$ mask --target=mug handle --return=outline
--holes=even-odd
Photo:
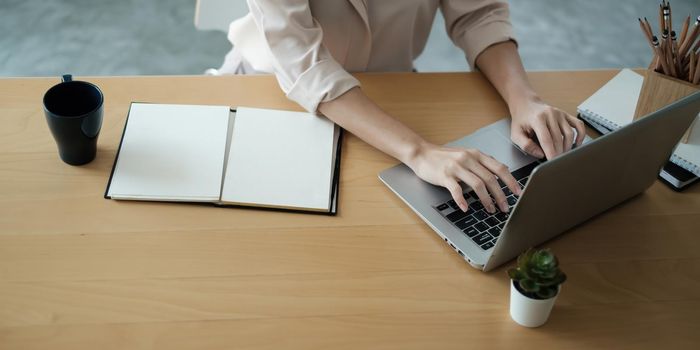
[[[64,74],[61,81],[64,82],[71,82],[72,80],[72,75],[70,74]]]

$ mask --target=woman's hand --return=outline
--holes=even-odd
[[[464,182],[472,188],[488,211],[495,212],[494,198],[501,211],[508,212],[508,206],[506,198],[496,178],[506,183],[513,194],[520,195],[522,190],[505,165],[501,164],[493,158],[478,151],[443,147],[428,143],[404,124],[393,118],[381,109],[364,94],[360,88],[353,88],[336,99],[319,104],[319,111],[338,124],[380,150],[398,159],[410,167],[422,179],[435,185],[447,188],[455,201],[462,210],[466,211],[468,206],[459,183]]]
[[[508,205],[506,197],[497,180],[501,179],[515,195],[520,195],[522,190],[520,186],[510,173],[507,167],[493,158],[474,149],[463,149],[444,147],[431,144],[424,144],[418,148],[416,153],[407,164],[420,178],[432,184],[448,189],[456,203],[464,211],[468,211],[468,205],[463,195],[462,188],[459,183],[464,182],[473,189],[488,212],[492,213],[496,210],[493,198],[502,212],[508,212]]]
[[[484,50],[476,59],[476,65],[489,80],[508,104],[512,117],[511,138],[522,150],[538,158],[544,158],[551,159],[562,153],[571,149],[575,139],[576,144],[580,145],[585,136],[585,127],[582,121],[556,108],[549,106],[538,97],[529,82],[515,44],[511,40],[493,45]]]
[[[512,119],[511,132],[511,140],[527,153],[538,158],[544,158],[551,159],[571,149],[575,142],[577,146],[582,143],[585,137],[585,126],[582,121],[557,108],[548,105],[537,98],[534,98],[511,108]]]

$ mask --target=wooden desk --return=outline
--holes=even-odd
[[[97,159],[87,166],[74,167],[61,163],[44,119],[40,97],[57,79],[0,79],[0,349],[127,349],[164,348],[363,349],[367,348],[434,349],[482,347],[518,348],[689,348],[700,344],[700,186],[678,195],[659,183],[636,198],[546,244],[558,254],[569,277],[548,324],[538,329],[521,328],[509,319],[509,282],[503,268],[487,274],[470,268],[376,178],[379,171],[397,163],[351,135],[345,140],[341,177],[340,214],[336,217],[157,203],[116,202],[102,197],[130,101],[242,105],[289,109],[298,109],[283,96],[273,77],[122,77],[86,79],[102,87],[107,100]],[[450,141],[507,115],[506,107],[479,74],[359,74],[364,88],[381,106],[435,143]],[[545,99],[569,112],[613,76],[616,71],[532,72],[532,82]]]

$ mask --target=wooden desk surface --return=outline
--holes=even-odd
[[[74,168],[61,162],[43,117],[41,96],[58,78],[0,79],[0,349],[37,349],[254,348],[259,349],[363,348],[432,349],[482,347],[519,348],[689,348],[700,344],[700,186],[679,195],[658,182],[641,195],[546,244],[558,254],[569,277],[548,324],[536,330],[518,326],[508,318],[509,282],[503,268],[486,274],[470,268],[377,179],[377,173],[397,162],[350,135],[343,148],[339,215],[335,217],[159,203],[116,202],[102,198],[130,101],[239,105],[293,109],[270,76],[240,77],[134,77],[86,78],[102,88],[107,99],[97,159],[89,165]],[[505,105],[479,74],[359,74],[366,92],[391,113],[435,143],[448,142],[507,115]],[[532,82],[545,99],[569,112],[613,76],[616,71],[532,72]]]

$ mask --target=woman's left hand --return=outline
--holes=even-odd
[[[551,159],[571,149],[575,142],[577,146],[582,143],[585,137],[585,126],[582,121],[557,108],[551,106],[545,103],[538,98],[534,98],[511,109],[512,120],[511,129],[511,140],[525,152],[535,157]]]

